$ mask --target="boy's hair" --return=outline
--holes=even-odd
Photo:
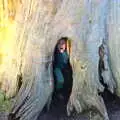
[[[68,39],[67,37],[63,37],[59,39],[58,42],[58,43],[62,40],[64,40],[66,43]]]

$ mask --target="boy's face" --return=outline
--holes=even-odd
[[[60,40],[60,42],[58,44],[58,49],[60,52],[64,52],[66,48],[66,45],[65,40]]]

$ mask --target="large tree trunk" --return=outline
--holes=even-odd
[[[118,32],[117,30],[119,22],[119,15],[114,12],[119,13],[119,6],[117,6],[117,0],[114,1],[114,8],[112,5],[112,0],[46,0],[21,0],[15,1],[9,0],[9,5],[4,1],[0,2],[5,5],[7,5],[3,7],[0,17],[1,19],[0,23],[4,25],[8,22],[7,27],[8,30],[0,32],[0,39],[5,40],[7,42],[0,41],[3,48],[0,52],[8,55],[6,57],[2,55],[2,59],[0,72],[1,76],[1,87],[8,97],[12,97],[15,96],[15,100],[13,104],[12,111],[16,118],[20,116],[20,120],[37,120],[39,114],[51,96],[53,92],[53,81],[52,70],[53,52],[58,39],[65,36],[71,40],[72,49],[70,55],[70,61],[72,66],[73,72],[73,86],[72,91],[67,107],[67,112],[69,116],[74,107],[76,112],[80,113],[84,110],[94,107],[98,112],[103,119],[107,120],[109,119],[107,113],[102,97],[98,95],[98,91],[101,92],[105,89],[99,81],[98,68],[99,61],[99,57],[98,50],[100,45],[103,44],[105,48],[105,52],[104,63],[107,70],[102,73],[105,82],[108,86],[108,89],[113,93],[116,85],[113,79],[112,74],[117,82],[117,95],[120,95],[119,82],[119,57],[118,52],[119,46],[112,43],[119,43],[118,37]],[[2,36],[3,33],[7,35],[7,36],[13,36],[8,38],[9,37]],[[3,14],[4,14],[9,15],[5,19]],[[10,7],[10,3],[13,4],[14,8]],[[6,29],[3,25],[0,29]],[[18,78],[22,76],[22,81]],[[22,86],[18,85],[22,82]],[[110,17],[111,14],[111,19],[107,19]],[[118,24],[116,26],[116,20]],[[113,22],[115,25],[113,28]],[[114,28],[114,31],[111,30]],[[110,56],[108,60],[109,54]],[[9,10],[10,12],[6,11]]]
[[[119,13],[120,11],[120,7],[119,9],[120,2],[117,0],[113,1],[111,1],[110,5],[111,7],[109,15],[108,24],[109,24],[108,29],[108,39],[107,43],[109,48],[110,57],[109,55],[110,63],[111,63],[110,66],[115,80],[117,84],[116,94],[119,96],[120,96],[120,88],[118,87],[120,87],[119,83],[120,85],[120,72],[119,67],[120,63],[119,62],[120,58],[119,51],[120,39],[119,41],[120,37],[119,32],[120,20],[119,22],[120,17]]]

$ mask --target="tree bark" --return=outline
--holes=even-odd
[[[114,3],[115,8],[113,11],[112,0],[105,0],[101,1],[97,0],[51,0],[22,0],[18,1],[14,1],[16,7],[10,11],[14,11],[14,17],[12,17],[12,24],[9,25],[15,26],[14,30],[11,34],[15,37],[10,39],[16,43],[11,46],[16,49],[9,48],[12,52],[7,51],[10,56],[14,56],[15,65],[12,60],[9,64],[9,69],[5,69],[0,73],[3,77],[1,82],[3,91],[5,87],[7,82],[3,84],[6,79],[10,82],[13,80],[12,87],[5,91],[8,97],[13,97],[16,93],[15,101],[12,108],[12,113],[15,114],[15,118],[20,117],[20,120],[36,120],[46,103],[47,103],[53,92],[53,82],[52,67],[53,55],[54,49],[58,39],[62,37],[68,37],[71,41],[71,46],[70,61],[72,66],[73,72],[73,86],[71,95],[69,101],[67,105],[67,114],[70,115],[74,107],[77,113],[79,113],[86,109],[95,108],[103,119],[108,120],[107,111],[103,101],[102,97],[98,95],[98,91],[100,92],[104,91],[104,86],[99,82],[98,66],[100,58],[98,53],[100,45],[104,45],[105,51],[105,55],[103,61],[105,65],[107,71],[103,71],[102,74],[104,81],[108,86],[109,90],[114,93],[114,89],[116,88],[116,80],[117,84],[116,94],[119,95],[119,68],[118,45],[112,43],[120,43],[117,37],[118,33],[117,29],[119,22],[119,15],[114,13],[115,9],[118,14],[119,8],[116,1]],[[23,86],[20,86],[20,90],[18,92],[18,85],[20,79]],[[2,62],[2,66],[6,66],[6,62]],[[107,18],[111,17],[108,15],[112,15],[110,20]],[[114,22],[115,26],[112,26],[112,22]],[[6,20],[10,21],[11,17]],[[17,78],[21,75],[21,79]],[[111,33],[112,29],[115,31]],[[116,20],[118,24],[116,26]],[[4,42],[3,45],[7,45]],[[4,78],[6,74],[7,78]],[[115,14],[118,18],[113,15]],[[5,33],[10,32],[10,30]],[[110,58],[107,57],[110,55]],[[2,73],[6,73],[5,75]]]

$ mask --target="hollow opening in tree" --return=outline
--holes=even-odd
[[[119,99],[115,94],[110,91],[109,87],[104,79],[103,74],[104,71],[108,71],[108,68],[106,68],[105,63],[105,58],[104,60],[105,56],[105,51],[106,53],[105,48],[103,44],[101,45],[100,45],[99,50],[98,54],[99,52],[99,57],[98,70],[100,83],[103,85],[104,89],[104,91],[99,93],[99,94],[103,99],[105,103],[107,106],[107,108],[109,104],[112,104],[112,102],[118,100]]]
[[[67,37],[63,37],[58,40],[54,50],[54,55],[53,68],[54,84],[54,89],[53,100],[57,99],[59,102],[59,100],[63,100],[66,104],[67,103],[72,90],[73,81],[72,74],[72,68],[70,63],[70,59],[71,45],[71,39],[70,41]]]
[[[103,71],[105,71],[104,56],[105,53],[103,52],[105,52],[104,47],[102,44],[99,48],[99,62],[98,66],[99,78],[101,84],[107,89],[108,87],[106,83],[104,81],[102,74]]]

